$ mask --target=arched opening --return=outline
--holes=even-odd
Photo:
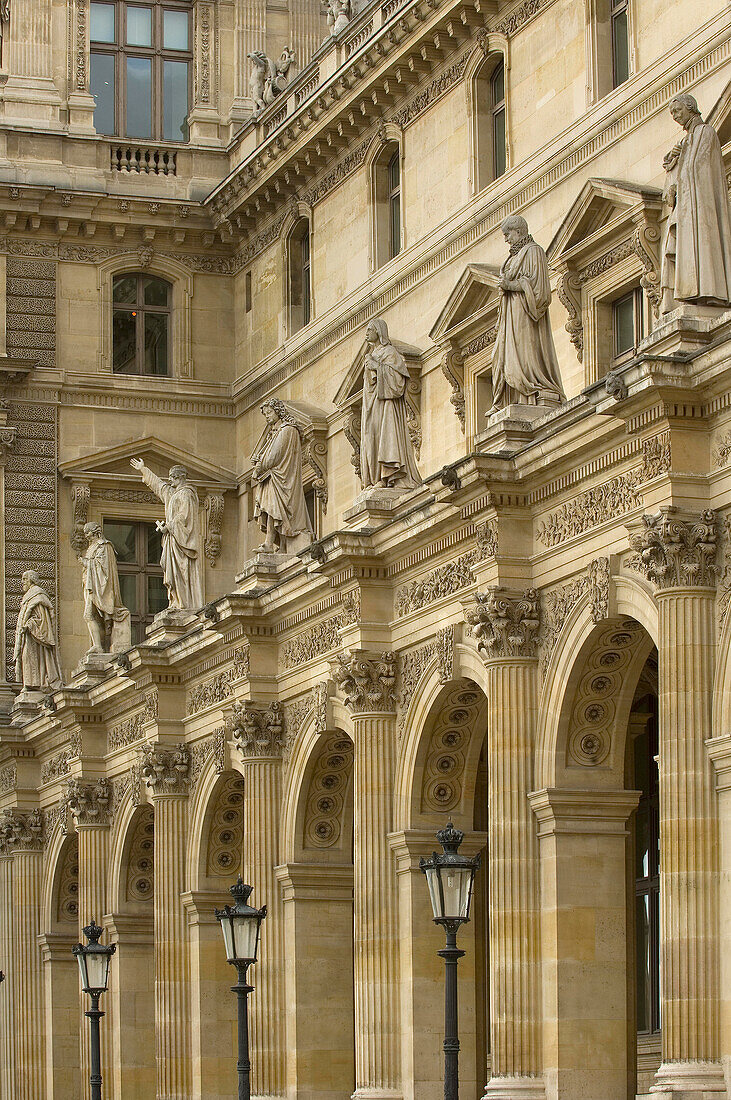
[[[507,125],[506,70],[502,53],[496,53],[487,57],[473,77],[474,131],[474,148],[476,189],[480,191],[505,173],[507,166]]]
[[[302,216],[295,224],[288,237],[288,293],[289,335],[293,335],[310,322],[312,314],[311,247],[310,219]]]
[[[78,968],[70,950],[79,937],[79,852],[78,837],[75,831],[57,844],[50,905],[46,910],[46,926],[42,935],[46,1015],[46,1064],[49,1069],[47,1083],[49,1100],[76,1100],[80,1092],[80,1070],[79,1021],[77,1013],[69,1010],[79,1002]],[[13,991],[4,988],[6,996]],[[13,1095],[11,1086],[7,1095]]]

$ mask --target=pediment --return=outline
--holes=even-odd
[[[130,458],[140,457],[152,471],[162,477],[166,476],[171,465],[179,464],[186,467],[191,482],[202,489],[223,491],[236,489],[236,477],[231,471],[196,457],[172,444],[153,436],[149,436],[110,448],[95,451],[60,465],[59,472],[64,478],[76,483],[125,482],[140,483],[139,475],[130,465]]]
[[[568,263],[577,254],[590,249],[597,242],[616,233],[626,223],[628,227],[642,210],[649,217],[658,217],[661,211],[662,193],[658,188],[617,180],[592,178],[586,182],[578,196],[564,218],[547,251],[549,261],[552,265]]]
[[[333,400],[334,404],[339,408],[347,405],[359,396],[362,389],[362,379],[366,350],[369,343],[364,339],[343,380]],[[422,351],[416,347],[398,340],[390,336],[390,340],[393,345],[401,354],[405,360],[412,378],[420,377]]]
[[[430,332],[431,339],[437,344],[446,343],[484,314],[492,311],[497,305],[498,295],[497,290],[499,274],[499,268],[484,264],[468,264],[447,300],[437,320]]]
[[[722,146],[727,146],[731,141],[731,80],[708,114],[706,121],[716,129]]]

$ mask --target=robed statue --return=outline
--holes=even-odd
[[[511,404],[524,404],[558,406],[564,396],[548,312],[551,298],[548,262],[544,251],[529,234],[527,223],[523,217],[516,215],[506,218],[501,227],[510,251],[501,268],[498,284],[500,296],[496,339],[492,359],[493,404],[487,416]]]
[[[89,630],[92,644],[88,654],[119,653],[130,648],[131,642],[130,612],[122,602],[116,556],[112,543],[103,536],[101,525],[95,521],[84,525],[84,536],[87,541],[87,549],[81,557],[84,604],[84,619]]]
[[[257,549],[269,553],[283,553],[295,551],[312,542],[313,534],[306,506],[302,482],[302,444],[300,430],[291,412],[280,399],[270,399],[261,406],[261,411],[267,421],[268,429],[257,452],[253,456],[254,514],[265,537],[264,543]]]
[[[36,570],[27,570],[22,575],[23,596],[21,601],[15,633],[14,660],[17,677],[25,690],[43,691],[54,690],[63,686],[57,656],[54,608],[50,598],[40,584],[40,576]]]
[[[707,305],[728,305],[731,301],[731,224],[726,179],[719,138],[714,128],[703,121],[695,97],[683,92],[672,99],[670,106],[672,117],[685,131],[685,135],[664,158],[663,165],[668,173],[663,197],[671,208],[664,243],[661,277],[663,314],[672,311],[680,301]]]
[[[363,487],[394,488],[406,490],[422,485],[422,480],[417,469],[407,421],[406,392],[410,378],[409,371],[403,356],[390,341],[386,322],[379,317],[370,322],[366,333],[367,347],[365,357],[362,399],[360,452],[361,479]]]
[[[186,468],[176,465],[169,470],[168,480],[164,481],[147,468],[140,458],[131,459],[131,464],[140,474],[144,482],[165,505],[165,521],[155,524],[162,537],[162,552],[161,561],[164,583],[168,593],[169,608],[175,610],[197,611],[203,606],[203,550],[200,532],[198,495],[194,487],[188,484]]]

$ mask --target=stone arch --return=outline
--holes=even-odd
[[[79,989],[78,968],[70,949],[79,937],[79,915],[78,910],[79,882],[78,837],[75,831],[65,834],[58,823],[50,838],[42,901],[40,941],[44,963],[46,1048],[55,1072],[67,1082],[68,1096],[81,1095],[80,1048],[78,1038],[79,1018],[69,1007],[78,1004]]]
[[[44,877],[44,893],[42,901],[41,927],[45,932],[62,931],[67,932],[72,925],[76,936],[78,925],[78,905],[75,916],[71,916],[70,904],[74,895],[78,898],[78,838],[75,832],[64,833],[59,825],[52,833],[49,844],[47,858],[47,871]]]

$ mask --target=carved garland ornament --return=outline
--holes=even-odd
[[[333,678],[338,689],[343,696],[346,707],[354,714],[370,712],[394,712],[396,703],[396,658],[393,652],[385,652],[379,655],[360,650],[355,650],[339,654],[332,670]]]
[[[478,556],[476,551],[469,551],[456,559],[433,570],[423,578],[411,582],[397,589],[395,596],[395,617],[400,618],[437,600],[454,593],[474,583],[474,578],[470,568]]]
[[[217,791],[208,840],[207,861],[207,874],[232,878],[242,871],[244,824],[244,782],[240,775],[231,772],[221,783]]]
[[[205,509],[206,531],[204,543],[204,553],[211,567],[214,568],[221,551],[221,530],[224,511],[224,498],[222,493],[209,492],[205,499]]]
[[[246,661],[238,662],[229,668],[223,670],[210,679],[195,686],[188,692],[186,714],[191,716],[209,707],[218,705],[231,697],[237,681],[248,676],[249,672],[249,664],[248,647],[246,647]]]
[[[304,830],[304,848],[330,849],[338,843],[342,834],[345,799],[352,774],[354,751],[352,741],[342,733],[336,732],[328,737],[319,755],[311,782],[306,806]]]
[[[692,586],[713,587],[716,578],[717,528],[716,512],[709,510],[702,511],[698,517],[682,517],[674,507],[665,507],[654,515],[642,516],[643,526],[641,530],[630,534],[630,546],[637,554],[634,565],[650,580],[661,588]]]

